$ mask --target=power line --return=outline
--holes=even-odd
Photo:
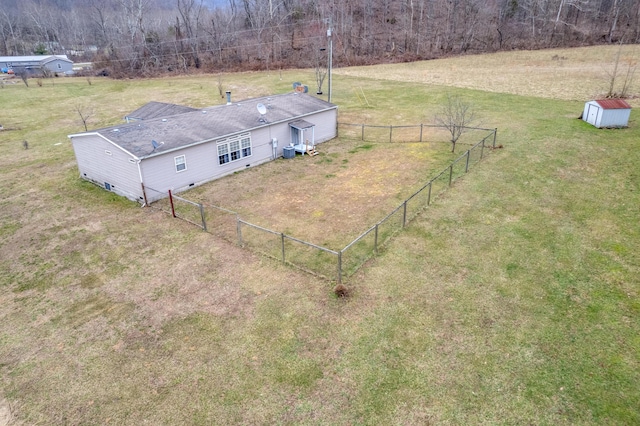
[[[248,48],[255,48],[266,45],[283,45],[291,42],[290,40],[282,39],[277,41],[260,42],[256,43],[246,43],[223,46],[225,47],[192,50],[192,49],[176,51],[168,53],[155,54],[151,52],[148,59],[182,56],[190,56],[196,53],[211,53],[223,50],[229,51],[230,50]],[[134,54],[124,58],[112,59],[108,58],[104,61],[111,63],[124,63],[144,59],[142,51],[139,55]],[[324,40],[324,36],[299,37],[297,40],[302,42],[312,40],[320,39]],[[149,45],[134,45],[133,48],[137,47],[149,50]],[[177,47],[181,40],[178,41],[168,42],[162,44],[172,43]],[[114,50],[124,49],[121,47],[119,48],[114,48]]]

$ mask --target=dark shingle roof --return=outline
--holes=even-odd
[[[145,120],[162,117],[166,117],[183,113],[196,111],[195,108],[179,105],[152,101],[130,113],[125,117],[126,119]]]
[[[192,112],[161,118],[157,118],[101,129],[91,133],[97,133],[139,158],[147,157],[183,147],[213,140],[278,123],[293,121],[313,113],[337,108],[337,106],[307,94],[289,93],[285,94],[245,100],[226,105],[208,107]],[[256,110],[259,103],[265,104],[267,111],[264,117]],[[152,144],[153,139],[160,145],[155,150]]]

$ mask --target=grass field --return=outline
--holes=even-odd
[[[125,113],[153,99],[199,106],[221,103],[215,75],[139,81],[59,79],[0,88],[2,104],[0,142],[0,395],[0,425],[63,424],[501,424],[591,425],[640,423],[640,315],[639,126],[634,110],[628,130],[598,130],[577,119],[588,93],[602,93],[608,81],[592,78],[613,62],[614,49],[592,48],[557,51],[519,52],[450,59],[377,68],[336,69],[333,100],[340,106],[340,121],[389,124],[429,122],[449,92],[473,102],[486,127],[498,127],[498,142],[505,145],[478,165],[392,241],[389,247],[347,282],[352,297],[336,300],[328,283],[248,252],[157,211],[145,209],[79,180],[67,134],[83,130],[75,108],[93,109],[90,128],[117,123]],[[311,70],[224,75],[224,83],[236,99],[288,91],[292,81],[312,82]],[[419,74],[447,76],[461,69],[466,81],[414,81]],[[500,74],[500,90],[488,86],[486,73]],[[562,94],[557,89],[559,62],[562,67]]]

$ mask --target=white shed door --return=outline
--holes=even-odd
[[[591,124],[595,125],[599,108],[594,106],[595,105],[589,105],[588,112],[587,122],[591,123]]]

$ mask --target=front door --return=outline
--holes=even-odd
[[[294,145],[300,145],[304,139],[303,132],[305,132],[301,129],[295,128],[296,127],[291,127],[291,143]]]

